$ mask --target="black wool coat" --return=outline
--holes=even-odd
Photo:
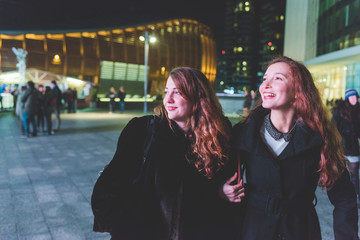
[[[313,202],[319,178],[319,164],[321,147],[323,143],[320,134],[314,132],[307,126],[298,124],[293,137],[280,155],[275,158],[260,136],[260,129],[263,123],[266,112],[257,112],[252,115],[250,120],[234,126],[235,145],[240,154],[241,161],[245,170],[246,187],[245,210],[242,226],[242,239],[250,240],[279,239],[302,240],[312,240],[321,239],[321,233],[317,214]],[[354,189],[349,177],[349,172],[346,170],[327,193],[330,200],[335,208],[333,212],[335,239],[358,239],[358,214]]]
[[[359,156],[360,154],[359,144],[358,140],[360,137],[360,118],[359,120],[360,112],[360,106],[358,103],[357,105],[351,108],[352,114],[351,113],[352,119],[351,123],[345,120],[345,119],[341,117],[338,111],[333,112],[333,120],[335,123],[342,137],[346,157],[347,156]]]
[[[132,119],[124,129],[119,138],[116,152],[111,162],[99,178],[94,188],[92,198],[92,207],[95,218],[94,231],[110,232],[113,239],[141,240],[146,239],[166,240],[173,239],[186,240],[231,239],[235,237],[234,220],[238,214],[233,209],[234,205],[227,203],[218,196],[218,189],[222,182],[234,172],[223,169],[212,179],[208,179],[184,158],[190,144],[175,123],[171,129],[167,120],[156,118],[156,126],[155,139],[153,143],[148,163],[150,163],[149,172],[147,176],[144,189],[135,192],[132,188],[132,183],[139,170],[139,163],[142,159],[143,146],[145,139],[147,123],[149,116]],[[176,239],[174,232],[179,233]]]

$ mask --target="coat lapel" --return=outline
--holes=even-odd
[[[234,126],[234,141],[236,149],[249,152],[251,149],[255,150],[256,155],[266,155],[272,154],[263,141],[260,136],[260,128],[264,122],[264,118],[268,112],[259,112],[254,116],[243,123],[238,124]],[[288,159],[292,159],[292,156],[296,155],[300,153],[314,148],[319,147],[323,144],[323,141],[320,134],[315,132],[303,122],[297,124],[295,132],[293,138],[286,147],[283,151],[277,158],[273,158],[274,160],[281,161]]]
[[[281,161],[288,159],[293,159],[292,157],[308,150],[310,150],[314,148],[321,147],[323,143],[323,141],[320,134],[315,132],[308,127],[305,123],[298,123],[297,127],[296,125],[296,130],[292,140],[289,143],[282,153],[278,156],[278,160]]]

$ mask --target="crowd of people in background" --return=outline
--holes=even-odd
[[[48,87],[41,84],[36,86],[33,81],[28,81],[25,86],[17,87],[16,85],[10,93],[12,94],[14,103],[14,114],[20,119],[21,125],[22,138],[35,137],[41,132],[50,135],[56,134],[54,132],[60,131],[61,121],[60,115],[64,102],[67,106],[68,113],[74,113],[78,110],[76,109],[77,99],[77,93],[76,89],[68,88],[66,91],[62,92],[54,79]]]

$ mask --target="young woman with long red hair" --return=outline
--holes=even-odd
[[[222,189],[225,196],[230,202],[244,202],[245,208],[241,229],[242,239],[250,240],[255,239],[275,239],[308,240],[321,239],[321,233],[317,214],[314,206],[316,202],[315,189],[319,186],[327,190],[328,197],[335,208],[333,214],[335,239],[358,239],[358,215],[354,188],[350,180],[346,160],[343,153],[340,135],[332,123],[325,108],[309,71],[304,65],[287,57],[279,57],[274,59],[269,63],[260,88],[261,100],[245,121],[235,126],[234,131],[235,145],[245,172],[244,176],[245,188],[241,181],[234,185],[229,184],[237,178],[236,174],[224,184]]]
[[[109,231],[113,239],[146,239],[167,240],[230,239],[234,236],[231,227],[226,223],[232,213],[225,202],[218,195],[218,188],[229,175],[226,171],[231,153],[230,137],[231,133],[231,124],[225,116],[208,79],[198,70],[186,67],[172,69],[166,85],[163,104],[156,109],[154,140],[151,144],[150,158],[146,161],[146,187],[133,194],[131,183],[136,179],[136,175],[139,171],[139,164],[142,160],[143,145],[146,138],[147,121],[154,116],[148,116],[132,119],[121,133],[114,158],[98,179],[94,189],[92,200],[92,206],[95,217],[94,231]]]

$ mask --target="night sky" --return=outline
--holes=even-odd
[[[150,22],[154,22],[172,18],[189,18],[197,20],[211,27],[213,30],[217,39],[221,39],[224,22],[224,10],[225,0],[183,0],[179,1],[149,0],[117,0],[100,0],[96,1],[92,0],[9,0],[0,0],[0,31],[23,30],[50,30],[75,29],[130,26]]]

